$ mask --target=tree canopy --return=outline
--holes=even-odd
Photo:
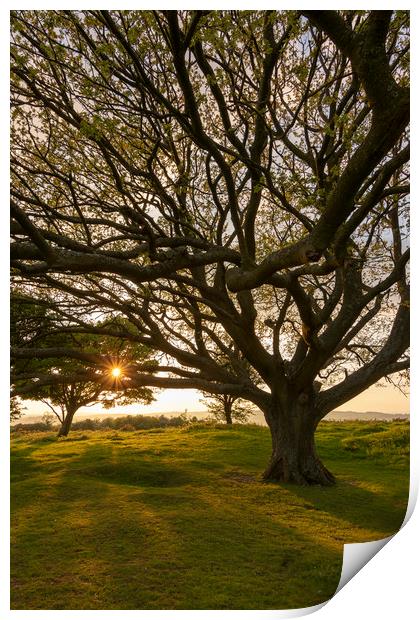
[[[409,27],[407,11],[129,11],[15,11],[12,15],[12,153],[12,271],[17,289],[49,304],[69,328],[92,331],[96,318],[110,313],[126,318],[119,335],[157,351],[159,363],[152,371],[136,367],[129,376],[137,385],[190,388],[245,398],[262,408],[273,437],[273,452],[266,477],[303,483],[332,483],[333,477],[317,458],[312,434],[322,417],[382,378],[408,368],[408,139],[409,101],[408,78]],[[58,354],[45,348],[15,347],[13,356]],[[80,353],[69,348],[59,354],[80,359]]]

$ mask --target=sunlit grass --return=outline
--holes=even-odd
[[[19,435],[12,441],[12,609],[251,609],[305,607],[325,600],[333,594],[340,578],[343,543],[380,539],[396,531],[404,518],[408,491],[407,423],[350,423],[324,423],[318,433],[319,452],[338,480],[336,488],[307,488],[263,483],[260,476],[269,454],[270,439],[267,429],[260,427],[200,427],[132,432],[77,432],[60,442],[47,433]]]

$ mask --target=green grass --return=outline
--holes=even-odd
[[[132,432],[76,432],[59,442],[49,433],[16,434],[12,441],[12,609],[272,609],[312,606],[331,597],[340,579],[343,543],[377,540],[397,531],[404,517],[408,495],[408,423],[322,423],[317,434],[319,453],[338,479],[336,488],[301,487],[263,483],[260,478],[270,452],[270,437],[267,428],[248,426],[221,427],[195,426],[186,428]]]

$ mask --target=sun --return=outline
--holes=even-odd
[[[112,376],[115,378],[117,378],[121,376],[121,368],[117,367],[114,367],[111,372]]]

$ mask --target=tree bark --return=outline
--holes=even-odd
[[[266,420],[271,432],[272,442],[272,453],[270,461],[263,475],[263,479],[279,482],[295,483],[301,485],[317,485],[330,486],[335,483],[335,478],[322,463],[316,451],[315,438],[315,432],[319,419],[313,403],[313,398],[305,392],[300,394],[291,394],[285,398],[278,399],[274,398],[264,412]]]
[[[76,414],[77,408],[68,408],[64,419],[62,422],[60,429],[58,433],[58,437],[66,437],[69,433],[73,419],[75,412]]]

